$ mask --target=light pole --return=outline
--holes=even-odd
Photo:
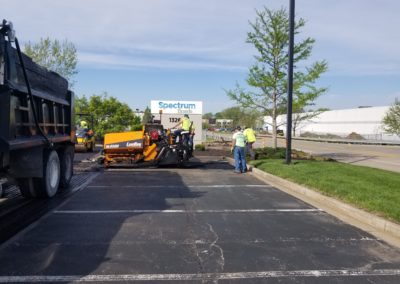
[[[292,112],[293,90],[293,60],[294,38],[295,14],[295,0],[290,0],[289,17],[289,40],[288,63],[288,90],[287,113],[287,118],[286,141],[286,164],[291,164],[291,154],[292,132]]]

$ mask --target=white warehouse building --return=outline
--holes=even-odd
[[[383,128],[382,121],[390,106],[383,106],[381,107],[364,107],[360,108],[326,111],[315,117],[309,120],[301,121],[296,128],[296,136],[299,136],[303,133],[308,132],[318,134],[332,134],[345,137],[354,132],[361,135],[366,139],[371,140],[395,140],[399,141],[400,139],[397,135],[392,135],[385,132]],[[286,132],[286,115],[280,115],[277,120],[278,128]],[[272,122],[271,117],[265,117],[265,122],[268,129],[271,129],[270,123]],[[293,113],[293,118],[296,116]]]

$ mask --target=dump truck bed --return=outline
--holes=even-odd
[[[68,88],[68,82],[63,77],[36,64],[27,56],[22,53],[11,22],[3,20],[0,26],[0,178],[5,177],[11,182],[17,184],[22,195],[27,198],[50,198],[56,195],[60,188],[68,188],[73,175],[74,146],[75,136],[73,119],[74,95]]]

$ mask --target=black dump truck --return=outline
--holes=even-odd
[[[22,195],[27,198],[49,198],[55,195],[60,187],[68,187],[73,174],[74,145],[75,135],[73,117],[74,94],[68,88],[68,81],[56,73],[50,71],[34,63],[31,58],[22,53],[11,22],[3,21],[0,25],[0,178],[6,177],[8,181],[15,183],[19,186]]]

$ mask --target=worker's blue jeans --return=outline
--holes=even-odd
[[[238,172],[246,172],[247,170],[247,168],[245,156],[245,147],[241,147],[235,146],[234,149],[235,168],[235,171]]]
[[[181,129],[175,130],[174,133],[175,138],[174,141],[175,145],[177,142],[177,138],[182,139],[178,142],[183,145],[186,143],[188,145],[190,142],[190,135],[188,134],[181,134],[181,133],[186,130]]]
[[[175,144],[177,142],[177,138],[182,134],[180,133],[184,130],[180,129],[178,129],[174,131],[174,137],[175,135],[174,142]]]

